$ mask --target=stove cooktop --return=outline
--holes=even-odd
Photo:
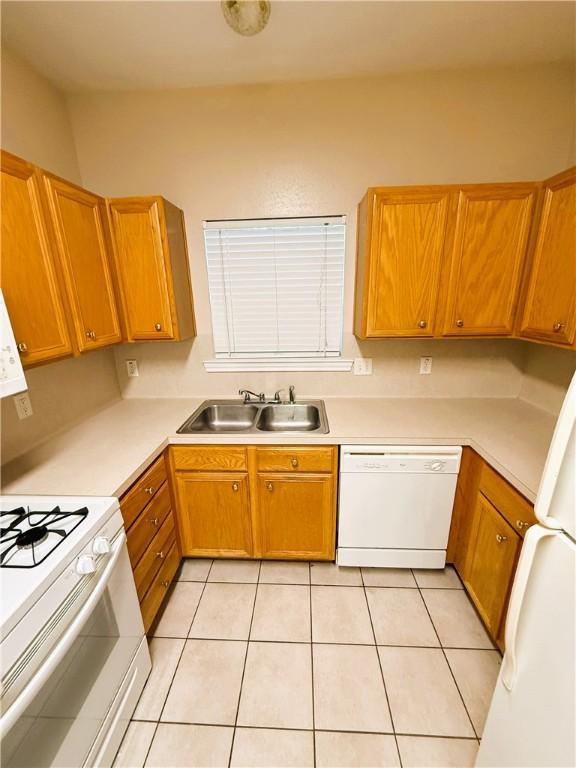
[[[55,506],[51,511],[36,511],[27,507],[20,507],[10,510],[0,511],[0,568],[34,568],[40,564],[83,522],[89,513],[87,506],[71,511],[62,511],[60,506]]]

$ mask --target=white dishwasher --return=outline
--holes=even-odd
[[[462,451],[461,446],[394,446],[356,445],[341,447],[337,563],[346,566],[415,568],[444,568],[447,544],[455,492]]]

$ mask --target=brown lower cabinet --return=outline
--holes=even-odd
[[[175,446],[170,449],[170,464],[183,556],[333,560],[335,553],[336,491],[338,452],[335,446],[310,447],[202,446]]]
[[[154,621],[181,561],[181,554],[172,507],[170,489],[168,483],[164,455],[161,455],[140,477],[120,499],[120,506],[127,532],[127,546],[133,572],[145,629],[147,633]]]
[[[454,564],[492,639],[503,649],[505,618],[512,585],[525,531],[536,522],[532,505],[477,454],[471,448],[464,448],[455,501],[447,555],[447,560]]]

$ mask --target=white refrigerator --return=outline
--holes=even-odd
[[[511,595],[505,630],[505,653],[486,723],[475,766],[486,768],[552,768],[558,766],[576,767],[576,374],[572,381],[558,419],[535,504],[535,513],[539,521],[526,534]]]

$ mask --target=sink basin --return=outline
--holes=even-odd
[[[266,432],[295,434],[300,433],[328,434],[329,430],[323,401],[304,401],[293,404],[285,403],[240,403],[236,400],[210,400],[204,402],[177,431],[179,434],[242,433],[252,433],[256,434]]]
[[[202,408],[177,431],[180,432],[232,432],[249,430],[255,423],[259,410],[256,406],[248,404],[213,404]]]
[[[284,432],[307,432],[319,429],[321,423],[319,406],[308,404],[273,404],[263,407],[256,427],[261,431]]]

